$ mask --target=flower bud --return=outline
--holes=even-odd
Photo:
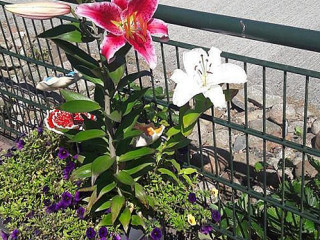
[[[64,3],[58,2],[45,1],[43,2],[33,2],[25,3],[13,4],[5,5],[6,10],[18,15],[22,17],[33,19],[39,19],[41,20],[48,19],[70,13],[71,9],[70,5]]]

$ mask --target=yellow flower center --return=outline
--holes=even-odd
[[[193,215],[189,214],[188,217],[188,223],[193,226],[196,225],[195,217]]]

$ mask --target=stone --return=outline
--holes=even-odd
[[[320,132],[320,119],[315,120],[312,124],[311,128],[311,132],[316,135],[317,134]]]
[[[247,88],[248,100],[254,104],[255,105],[261,108],[263,105],[263,87],[260,85],[252,85]],[[271,108],[272,106],[283,102],[282,98],[279,96],[274,95],[270,94],[268,89],[266,89],[266,108]],[[243,94],[241,90],[239,93],[239,95],[243,97]]]
[[[289,120],[288,129],[288,133],[294,133],[298,132],[295,130],[299,129],[301,130],[301,134],[302,133],[304,124],[304,122],[300,120],[295,120],[297,121],[292,121],[290,122]]]
[[[200,128],[202,145],[212,145],[213,147],[213,139],[212,124],[208,124],[208,121],[201,119],[200,120]],[[193,131],[189,136],[188,138],[191,139],[193,144],[197,147],[199,147],[199,136],[198,129],[197,125],[196,125],[193,130]]]
[[[264,118],[263,117],[263,110],[259,109],[258,109],[248,112],[248,122],[258,119]],[[240,112],[242,113],[238,114],[237,118],[241,124],[245,124],[245,112]]]
[[[233,145],[233,151],[235,152],[239,152],[246,148],[246,136],[244,135],[240,135],[238,136],[237,136]]]
[[[282,125],[283,121],[283,104],[281,103],[282,104],[277,104],[273,106],[272,107],[270,111],[269,111],[267,115],[270,120],[280,125]],[[290,104],[287,104],[286,107],[286,119],[294,119],[296,114],[296,112],[294,106]]]
[[[279,160],[281,159],[272,157],[271,158],[267,158],[266,161],[267,164],[271,166],[276,170],[278,170],[278,168]]]
[[[312,147],[316,149],[320,149],[320,135],[319,131],[317,135],[316,133],[316,135],[313,139],[312,142],[312,144],[313,142]]]
[[[315,176],[318,172],[309,162],[307,159],[308,158],[305,158],[304,165],[304,175],[307,176],[311,177],[311,178],[315,177]],[[303,163],[301,160],[301,162],[297,164],[294,173],[296,178],[300,178],[302,175],[302,169]]]
[[[225,149],[229,149],[229,130],[225,129],[220,129],[215,132],[216,141],[216,146]],[[231,142],[234,142],[235,138],[235,137],[231,132]]]
[[[281,132],[281,127],[276,124],[271,122],[267,120],[266,121],[266,133],[271,134],[275,132]],[[249,127],[259,131],[262,131],[263,129],[263,119],[257,119],[249,122]]]

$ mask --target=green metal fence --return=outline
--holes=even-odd
[[[188,164],[196,164],[206,177],[217,186],[221,192],[226,191],[230,193],[224,200],[230,203],[227,207],[222,199],[219,207],[229,210],[224,214],[230,214],[230,221],[226,224],[217,224],[215,230],[223,234],[225,239],[302,239],[309,235],[308,230],[320,231],[320,205],[310,203],[312,197],[319,199],[318,187],[313,185],[314,196],[306,193],[306,186],[310,179],[307,175],[307,156],[320,157],[320,152],[310,144],[308,122],[311,118],[309,100],[309,90],[320,77],[320,72],[295,67],[229,53],[223,51],[222,56],[225,60],[243,66],[249,75],[253,66],[260,70],[261,100],[260,106],[253,106],[250,94],[250,80],[240,91],[243,101],[242,110],[234,103],[229,102],[226,114],[221,114],[213,109],[202,116],[197,126],[197,136],[192,140],[198,144],[189,150]],[[75,19],[67,17],[52,20],[36,21],[16,17],[4,10],[4,2],[0,1],[2,19],[0,23],[0,88],[1,100],[0,129],[1,133],[10,138],[14,138],[40,124],[43,119],[46,110],[62,101],[61,96],[57,93],[47,93],[37,90],[35,86],[42,78],[50,75],[52,71],[56,74],[69,72],[72,68],[68,64],[63,52],[49,41],[36,39],[34,36],[49,28]],[[171,24],[261,41],[313,51],[320,52],[320,32],[224,16],[165,6],[160,6],[155,16]],[[170,72],[166,69],[181,68],[181,53],[186,49],[198,47],[190,44],[171,40],[165,43],[155,38],[160,59],[157,72],[150,78],[139,79],[140,86],[152,86],[153,98],[149,100],[176,110],[175,106],[170,104],[172,84],[169,80]],[[288,103],[287,90],[289,83],[288,76],[298,75],[304,83],[303,92],[304,100],[301,106],[302,112],[300,126],[290,135],[287,130],[287,107]],[[268,94],[266,90],[268,83],[268,73],[271,69],[282,76],[281,82],[282,96],[281,122],[277,125],[281,131],[271,133],[268,129]],[[285,171],[290,164],[287,160],[292,152],[300,158],[301,184],[293,187],[299,197],[291,197],[287,191],[290,187],[288,175]],[[147,68],[136,53],[132,52],[127,61],[126,74]],[[261,123],[260,130],[250,125],[252,108],[261,112]],[[81,80],[71,87],[90,96],[91,87],[88,82]],[[268,163],[276,148],[279,161],[276,173],[270,171]],[[97,56],[98,43],[94,43],[78,45],[93,56]],[[241,136],[244,143],[242,149],[235,151],[235,136]],[[158,99],[155,93],[158,85],[164,89],[164,98]],[[228,137],[226,143],[222,148],[218,143],[222,133]],[[252,165],[253,156],[260,158],[260,164]],[[200,166],[195,163],[196,156],[200,156]],[[236,116],[242,111],[242,123]],[[235,158],[241,153],[242,162]],[[208,136],[207,129],[209,129],[210,141]],[[315,238],[320,239],[319,233]],[[225,165],[222,171],[221,164]],[[260,223],[261,228],[256,227]],[[283,187],[286,182],[287,188]],[[278,231],[278,235],[273,232]]]

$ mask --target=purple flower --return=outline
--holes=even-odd
[[[111,208],[108,208],[105,212],[105,214],[109,214],[111,212]]]
[[[65,208],[69,207],[72,203],[72,197],[71,193],[67,192],[64,192],[61,196],[61,201],[58,203],[61,203],[61,207],[64,208]]]
[[[79,181],[75,181],[77,182],[75,183],[78,188],[81,186],[82,181],[81,180],[77,180]]]
[[[213,230],[212,226],[207,225],[205,226],[201,226],[200,231],[202,233],[206,235],[207,235]]]
[[[46,199],[43,201],[45,206],[49,206],[51,203],[50,199]]]
[[[100,238],[107,237],[108,231],[106,227],[101,227],[99,230],[99,236]]]
[[[5,155],[4,156],[8,158],[13,157],[13,153],[12,152],[13,150],[12,149],[8,149]]]
[[[8,235],[3,231],[2,232],[1,230],[0,235],[2,239],[3,240],[7,240],[8,239]]]
[[[73,157],[73,159],[78,160],[79,154],[75,154]]]
[[[16,240],[17,239],[19,234],[19,230],[18,229],[14,229],[12,233],[11,234],[11,239]]]
[[[161,229],[156,227],[156,228],[153,229],[151,233],[151,236],[152,240],[160,240],[162,236],[162,234]]]
[[[113,239],[116,240],[121,240],[121,236],[118,234],[114,236]]]
[[[107,240],[107,238],[106,237],[102,237],[102,238],[99,239],[101,240]]]
[[[38,136],[41,136],[43,133],[43,128],[44,127],[40,126],[37,128]]]
[[[58,153],[58,155],[59,159],[63,160],[69,157],[70,153],[65,149],[66,148],[60,147]]]
[[[92,227],[89,227],[86,232],[86,235],[88,239],[94,239],[96,234],[96,233]]]
[[[11,222],[12,218],[11,217],[7,217],[3,222],[4,225],[5,223],[5,225]]]
[[[196,194],[194,193],[189,193],[188,198],[189,202],[191,203],[195,203],[197,199],[196,198]]]
[[[34,235],[37,236],[41,234],[41,231],[38,229],[37,228],[34,232]]]
[[[70,174],[71,174],[75,167],[75,163],[71,161],[68,161],[64,170],[64,178],[65,180],[69,179]]]
[[[221,219],[221,215],[219,211],[217,210],[211,210],[211,216],[214,223],[216,223],[220,221]]]
[[[50,189],[49,186],[45,185],[42,190],[42,191],[44,194],[48,193]]]
[[[77,210],[77,214],[79,218],[80,219],[84,219],[84,217],[85,209],[83,207],[79,207]]]
[[[17,149],[20,150],[24,147],[25,143],[23,139],[19,139],[17,142]]]
[[[78,191],[77,191],[74,196],[75,203],[76,202],[82,201],[81,200],[81,193]]]
[[[58,209],[57,205],[58,204],[54,203],[53,204],[47,207],[46,210],[47,213],[52,213],[57,211]]]
[[[29,212],[26,216],[26,217],[31,219],[32,218],[34,217],[35,213],[33,210]]]

